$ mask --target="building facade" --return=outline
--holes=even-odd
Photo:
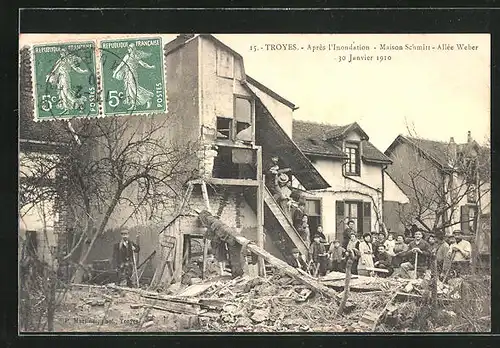
[[[474,235],[477,230],[478,221],[489,221],[490,207],[490,158],[489,149],[481,146],[473,140],[469,131],[466,143],[457,144],[452,137],[448,143],[399,135],[388,148],[385,153],[393,161],[393,165],[388,169],[389,173],[410,199],[410,211],[401,217],[406,219],[405,224],[414,224],[425,231],[432,231],[436,229],[443,229],[447,235],[459,229],[465,235]],[[485,224],[483,230],[489,229]]]
[[[313,163],[315,167],[327,181],[331,187],[326,189],[309,192],[307,208],[313,226],[322,225],[328,240],[341,239],[348,222],[354,221],[355,229],[360,233],[379,231],[385,231],[384,218],[384,201],[394,201],[402,204],[407,203],[407,198],[399,189],[385,172],[392,162],[369,141],[369,137],[357,123],[341,126],[299,121],[293,121],[293,138],[301,150]]]
[[[201,156],[189,156],[184,183],[193,185],[193,189],[184,212],[162,217],[163,223],[153,225],[146,220],[128,219],[141,188],[132,186],[124,192],[120,201],[111,214],[105,214],[96,207],[92,214],[97,226],[106,218],[106,228],[97,237],[86,262],[111,258],[112,245],[119,240],[119,228],[125,224],[131,231],[131,239],[139,238],[141,245],[139,260],[143,260],[154,251],[163,256],[161,242],[166,235],[176,238],[176,246],[169,258],[175,266],[175,279],[180,279],[185,258],[189,253],[191,240],[202,238],[204,232],[192,211],[208,208],[217,216],[244,236],[260,245],[279,258],[286,259],[292,248],[297,246],[306,256],[309,249],[265,186],[263,173],[270,165],[272,156],[278,156],[283,167],[291,168],[295,178],[304,190],[326,189],[330,185],[291,139],[291,122],[294,105],[246,74],[242,56],[211,35],[180,35],[164,46],[166,83],[166,93],[168,100],[168,114],[140,115],[131,117],[138,135],[155,121],[165,121],[160,137],[167,140],[174,146],[195,144]],[[54,134],[50,127],[65,127],[62,121],[35,123],[32,119],[32,104],[26,103],[21,113],[21,139],[32,140],[31,128],[47,137]],[[215,153],[210,172],[204,174],[200,164],[204,162],[207,149]],[[97,145],[88,149],[88,155],[98,161],[104,154],[103,150]],[[27,57],[26,69],[21,72],[23,82],[30,80],[30,65]],[[30,84],[26,84],[26,100],[32,103]],[[162,256],[153,260],[153,269],[163,262]],[[180,194],[177,200],[171,202],[172,207],[178,206],[184,197]],[[204,196],[202,182],[206,183],[209,207]],[[123,136],[134,136],[135,129]],[[187,191],[188,184],[181,191]]]

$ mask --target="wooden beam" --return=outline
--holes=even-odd
[[[247,249],[259,256],[272,265],[283,271],[284,273],[293,278],[298,280],[312,290],[320,293],[327,297],[332,298],[338,301],[337,292],[329,288],[314,278],[302,275],[297,269],[289,265],[283,261],[275,257],[266,251],[254,244],[253,244],[247,239],[241,236],[234,236],[235,240],[240,244],[244,245],[246,244]]]
[[[205,180],[206,183],[214,185],[240,186],[250,186],[257,187],[259,184],[258,180],[248,179],[242,179],[220,178],[210,178]],[[190,181],[190,183],[195,184],[201,184],[203,180],[197,179]]]
[[[257,224],[257,239],[256,237],[257,244],[260,248],[264,249],[264,178],[262,166],[262,149],[260,146],[257,150],[257,178],[259,185],[257,188],[257,202],[256,206]],[[259,257],[258,262],[258,272],[260,276],[265,276],[265,268],[264,259],[261,257]]]
[[[207,262],[208,250],[209,243],[208,239],[204,237],[203,240],[203,250],[202,271],[202,280],[204,280],[206,275]],[[202,194],[204,201],[206,209],[210,212],[211,212],[210,204],[206,184],[204,181],[201,184]]]

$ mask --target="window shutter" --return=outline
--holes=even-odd
[[[462,232],[463,233],[467,233],[469,230],[469,221],[468,223],[469,217],[468,210],[468,206],[464,205],[462,207],[461,205],[460,224]]]
[[[354,170],[356,170],[356,174],[360,175],[360,149],[358,149],[360,148],[356,149],[356,157],[355,155],[356,160],[355,165],[356,169]]]
[[[363,233],[367,232],[371,232],[371,203],[369,202],[364,202],[362,203],[363,209],[363,215],[362,213],[363,219]]]
[[[344,218],[345,214],[344,209],[345,211],[345,206],[344,201],[336,201],[336,238],[342,238],[343,236],[345,226],[344,225]]]

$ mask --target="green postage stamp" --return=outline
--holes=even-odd
[[[105,40],[100,43],[103,103],[104,115],[135,114],[161,113],[166,112],[166,104],[163,59],[163,52],[161,38],[133,38],[117,40]]]
[[[79,43],[65,43],[38,45],[33,46],[35,105],[35,120],[66,119],[77,117],[87,117],[98,116],[99,110],[97,96],[96,67],[95,42],[81,42]]]

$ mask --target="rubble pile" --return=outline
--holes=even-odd
[[[420,331],[482,330],[488,323],[487,303],[477,299],[487,298],[490,293],[479,293],[485,284],[454,278],[445,283],[438,283],[439,310],[433,310],[429,295],[431,286],[430,279],[400,279],[390,280],[357,276],[348,296],[348,301],[342,314],[338,316],[339,306],[344,294],[339,288],[339,283],[344,282],[337,273],[329,274],[322,283],[331,285],[337,289],[333,297],[329,297],[276,268],[267,277],[240,277],[220,276],[202,281],[196,278],[188,284],[174,283],[165,291],[159,292],[133,288],[125,288],[110,284],[106,286],[78,285],[66,294],[66,299],[57,314],[58,331],[120,331],[177,332],[181,331],[224,332],[350,332]],[[465,317],[476,314],[477,319],[474,325],[463,326]]]
[[[204,331],[266,332],[301,331],[311,331],[320,328],[324,331],[346,331],[347,326],[345,320],[341,322],[335,315],[338,308],[337,302],[333,299],[327,299],[320,295],[315,293],[300,283],[284,274],[278,272],[267,278],[258,277],[252,278],[238,278],[227,283],[216,283],[213,287],[203,294],[205,298],[222,299],[225,303],[217,315],[205,318],[200,318],[200,324]]]
[[[439,281],[437,283],[437,293],[438,299],[443,299],[456,300],[460,299],[460,295],[461,289],[462,279],[458,278],[453,278],[455,279],[451,279],[446,283]],[[430,279],[422,278],[424,279],[413,279],[409,280],[404,287],[400,290],[402,293],[415,295],[422,296],[425,298],[430,298],[432,294],[431,283]]]

